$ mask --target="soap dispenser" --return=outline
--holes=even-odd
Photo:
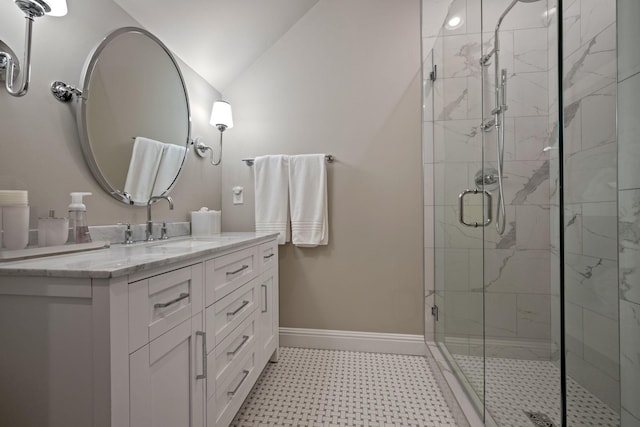
[[[71,192],[71,203],[68,208],[69,212],[70,241],[76,243],[87,243],[91,242],[91,239],[88,226],[86,214],[86,206],[83,202],[83,197],[92,195],[92,192]]]

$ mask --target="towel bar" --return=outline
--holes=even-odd
[[[241,159],[241,161],[245,162],[247,166],[253,166],[255,159],[253,158],[244,158],[246,159]],[[325,159],[328,163],[332,163],[335,161],[335,157],[333,155],[329,154],[327,154],[326,156],[325,154]]]

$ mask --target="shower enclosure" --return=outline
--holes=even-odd
[[[433,315],[434,339],[487,425],[510,426],[545,425],[589,426],[640,425],[621,422],[621,414],[630,414],[621,395],[619,338],[617,134],[616,111],[618,90],[616,0],[450,0],[442,28],[428,28],[424,23],[443,0],[423,0],[425,233],[427,316]]]

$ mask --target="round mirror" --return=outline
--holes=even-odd
[[[184,80],[178,65],[169,49],[153,35],[144,29],[127,26],[110,33],[90,54],[82,75],[83,94],[78,109],[78,122],[83,154],[95,178],[106,191],[117,199],[129,204],[145,205],[151,196],[167,194],[173,187],[186,159],[190,137],[190,115],[187,91]]]

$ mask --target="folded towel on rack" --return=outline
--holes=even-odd
[[[278,244],[282,245],[290,240],[289,229],[288,189],[289,183],[289,156],[283,155],[269,155],[255,158],[254,178],[255,186],[255,223],[257,232],[279,232]]]
[[[164,144],[164,151],[159,165],[155,182],[152,193],[153,196],[158,196],[168,189],[176,178],[181,167],[184,159],[186,147],[173,144]]]
[[[291,211],[292,243],[298,246],[305,247],[312,247],[328,244],[328,214],[327,191],[327,179],[325,158],[324,154],[290,156],[289,163],[289,188]]]
[[[132,200],[138,202],[145,202],[149,200],[153,190],[158,170],[165,147],[164,143],[147,138],[141,137],[136,137],[134,143],[131,157],[124,188],[124,191],[131,195]]]

